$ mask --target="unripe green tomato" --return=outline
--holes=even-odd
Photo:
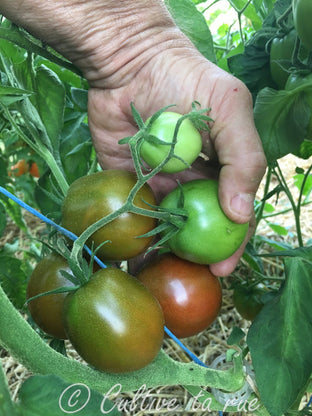
[[[295,30],[293,30],[281,38],[274,38],[271,44],[270,55],[270,69],[272,78],[280,90],[284,89],[289,73],[287,70],[291,64],[290,60],[291,60],[294,47],[296,40],[297,35]]]
[[[293,15],[294,25],[297,32],[298,36],[305,47],[310,51],[312,51],[312,4],[311,0],[293,0],[292,3]]]
[[[53,253],[43,258],[36,266],[31,275],[28,282],[26,296],[29,299],[37,295],[56,289],[73,286],[73,283],[61,274],[61,269],[72,274],[67,262],[64,258],[57,254]],[[29,302],[28,306],[31,316],[38,326],[45,332],[54,338],[65,339],[67,338],[63,324],[62,316],[63,310],[63,306],[67,293],[57,293],[59,294],[46,295],[33,300]]]
[[[166,242],[169,247],[177,256],[196,263],[205,264],[210,264],[219,262],[228,258],[240,247],[246,236],[248,228],[248,223],[242,224],[236,223],[228,218],[223,211],[220,205],[218,197],[218,181],[214,180],[200,179],[187,182],[181,185],[184,197],[184,207],[188,214],[188,218],[182,228]],[[173,209],[179,206],[181,187],[177,187],[166,196],[162,201],[160,207]],[[167,230],[162,233],[166,236]]]
[[[175,144],[174,154],[186,161],[190,166],[199,155],[202,147],[202,141],[200,133],[189,119],[185,119],[181,124],[178,132],[176,146]],[[172,143],[175,127],[178,121],[182,116],[181,114],[173,112],[163,112],[153,123],[150,130],[150,134],[157,137],[157,138],[165,143]],[[167,156],[170,150],[170,145],[166,144],[152,143],[148,141],[144,141],[140,150],[142,159],[152,168],[157,167]],[[186,169],[187,165],[177,158],[172,158],[166,163],[162,169],[162,172],[169,173],[176,173]]]
[[[289,76],[285,86],[285,90],[290,91],[294,90],[298,88],[302,89],[302,96],[306,101],[306,103],[311,112],[309,122],[307,128],[307,134],[306,139],[312,140],[312,73],[308,74],[309,75],[292,74]]]

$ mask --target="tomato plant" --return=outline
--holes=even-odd
[[[62,212],[62,225],[78,236],[91,225],[107,215],[117,210],[124,205],[131,190],[136,182],[136,176],[132,173],[121,170],[108,170],[81,177],[72,183],[64,200]],[[97,255],[104,261],[108,260],[115,261],[129,259],[143,252],[149,244],[153,237],[135,238],[153,229],[155,225],[155,219],[146,216],[125,212],[120,216],[104,226],[94,233],[89,240],[90,248],[93,241],[96,247],[106,241],[104,245],[97,251]],[[139,207],[150,209],[146,203],[155,205],[155,199],[151,189],[146,183],[138,192],[134,199],[134,204]]]
[[[229,257],[240,247],[247,233],[248,224],[238,224],[230,220],[223,212],[218,199],[218,181],[214,180],[198,179],[186,183],[176,188],[167,195],[162,201],[160,206],[166,208],[176,208],[180,205],[181,190],[184,198],[183,206],[189,215],[186,222],[178,232],[169,238],[167,244],[172,251],[179,257],[198,263],[207,264],[219,262]],[[164,234],[168,233],[167,229]]]
[[[274,81],[279,89],[283,89],[289,76],[289,72],[288,70],[291,64],[291,60],[297,36],[296,31],[292,30],[283,37],[279,38],[279,37],[274,38],[271,44],[270,55],[270,65],[271,75]]]
[[[263,296],[267,292],[262,285],[250,286],[241,284],[234,287],[233,297],[234,305],[237,310],[242,317],[247,320],[253,321],[260,311],[264,305]]]
[[[191,336],[197,334],[207,328],[216,318],[220,310],[222,301],[222,289],[218,278],[214,276],[206,265],[196,264],[180,258],[170,253],[158,257],[149,263],[138,273],[137,277],[154,295],[158,300],[164,313],[165,323],[169,330],[171,330],[175,336],[182,338]]]
[[[311,25],[312,13],[312,5],[310,0],[293,0],[292,5],[294,25],[298,35],[301,41],[306,48],[310,51],[312,50],[312,29]]]
[[[164,318],[160,305],[153,295],[136,279],[120,269],[106,268],[95,273],[87,283],[66,298],[64,306],[64,325],[69,338],[77,352],[90,364],[99,369],[110,372],[125,372],[137,370],[147,365],[155,358],[161,347],[164,334]]]
[[[72,273],[65,259],[57,254],[52,253],[44,258],[37,264],[30,277],[27,286],[27,300],[39,294],[63,287],[68,287],[73,286],[73,283],[61,274],[61,270]],[[63,324],[62,316],[64,300],[67,294],[66,292],[55,294],[47,295],[31,300],[28,305],[31,316],[38,326],[46,333],[56,338],[63,339],[67,339]]]
[[[182,116],[181,114],[173,112],[163,112],[152,124],[149,133],[157,138],[156,142],[153,138],[143,141],[141,148],[141,155],[143,159],[150,167],[154,168],[160,164],[165,159],[169,152],[170,146],[173,140],[175,128],[178,121]],[[186,169],[187,165],[180,159],[182,159],[191,165],[199,155],[202,145],[201,135],[193,124],[189,119],[184,119],[179,129],[177,136],[177,141],[175,145],[174,152],[175,157],[171,159],[163,166],[162,171],[168,173],[175,173]]]

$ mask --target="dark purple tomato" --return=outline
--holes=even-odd
[[[217,317],[221,307],[222,299],[222,289],[219,279],[211,273],[208,266],[198,264],[179,258],[172,254],[165,254],[155,259],[143,268],[137,277],[154,295],[158,300],[164,312],[166,326],[178,337],[182,338],[194,335],[206,329]]]

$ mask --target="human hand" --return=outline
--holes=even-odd
[[[150,184],[158,197],[161,198],[177,185],[176,181],[185,182],[195,178],[212,177],[219,175],[219,195],[221,206],[228,217],[239,223],[250,222],[249,232],[243,245],[231,258],[217,264],[210,265],[211,271],[218,276],[223,276],[232,272],[243,252],[246,244],[254,232],[253,200],[266,166],[261,143],[254,125],[251,98],[245,86],[239,81],[203,58],[193,47],[186,47],[178,52],[174,49],[164,51],[145,64],[139,71],[133,71],[133,78],[120,87],[108,89],[92,88],[89,93],[89,123],[100,164],[104,168],[119,168],[134,170],[129,149],[126,145],[119,145],[117,140],[136,133],[137,129],[131,113],[130,104],[132,100],[140,113],[145,119],[164,106],[173,103],[177,105],[173,110],[183,114],[189,112],[192,101],[199,101],[202,107],[211,107],[210,117],[215,121],[211,124],[211,132],[203,134],[203,153],[209,157],[210,162],[200,158],[194,163],[192,168],[178,174],[160,174],[153,178]]]

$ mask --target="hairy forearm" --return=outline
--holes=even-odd
[[[154,54],[172,46],[179,47],[179,43],[184,46],[187,41],[176,28],[162,1],[138,0],[53,0],[49,1],[35,0],[0,0],[0,12],[12,21],[23,27],[35,36],[45,41],[81,69],[89,81],[95,84],[100,80],[113,80],[116,76],[120,79],[130,73],[133,68],[138,69],[141,61],[146,63]]]

